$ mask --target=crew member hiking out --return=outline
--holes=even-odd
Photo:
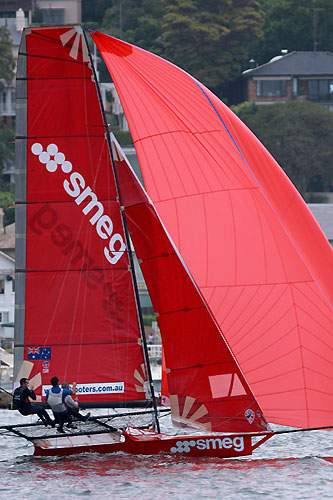
[[[72,397],[72,396],[68,394],[64,399],[64,403],[65,403],[68,414],[73,417],[77,420],[86,422],[90,417],[90,413],[89,413],[85,415],[81,415],[79,412],[79,405],[77,401],[77,397],[74,401]],[[62,385],[62,389],[65,389],[70,390],[70,388],[69,383],[63,381]],[[76,385],[77,384],[73,383],[73,395],[75,395],[75,389]]]
[[[72,423],[73,418],[69,414],[66,407],[65,403],[65,399],[67,395],[73,395],[73,392],[70,390],[61,388],[59,385],[59,378],[55,376],[51,378],[51,389],[46,391],[46,395],[45,399],[51,408],[54,415],[55,419],[58,424],[57,430],[60,432],[64,432],[63,427],[65,422],[67,422],[67,428],[75,428]]]
[[[13,396],[13,408],[19,411],[22,415],[27,416],[32,414],[36,414],[42,421],[45,426],[49,425],[55,427],[55,422],[51,420],[46,410],[42,407],[36,404],[32,404],[29,398],[36,401],[36,396],[33,385],[29,387],[29,380],[26,378],[20,378],[20,386],[15,389]]]

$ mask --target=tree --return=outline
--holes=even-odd
[[[125,40],[130,43],[134,44],[156,53],[160,53],[160,47],[157,41],[161,33],[161,21],[164,9],[161,0],[111,0],[112,6],[105,11],[103,22],[103,29],[111,35]]]
[[[4,226],[6,226],[14,222],[15,220],[14,198],[14,193],[11,191],[7,191],[5,192],[0,192],[0,205],[4,210]]]
[[[110,0],[93,0],[95,1],[87,0],[82,0],[82,20],[85,24],[86,22],[90,23],[92,22],[100,24],[101,26],[103,19],[106,10],[110,5]]]
[[[14,131],[6,127],[4,123],[0,123],[0,191],[8,191],[9,189],[8,183],[5,183],[2,178],[2,173],[4,166],[13,162],[14,156],[14,135],[15,135]]]
[[[248,50],[249,42],[260,39],[261,35],[262,16],[258,0],[162,0],[165,7],[162,25],[162,33],[160,37],[164,56],[192,74],[222,98],[226,98],[229,83],[237,78],[245,67],[249,56]]]
[[[158,54],[183,68],[201,81],[221,97],[225,99],[230,92],[230,83],[236,79],[246,67],[249,56],[248,49],[249,43],[260,38],[261,34],[262,15],[259,6],[259,0],[121,0],[112,0],[112,6],[104,13],[103,28],[109,33]]]
[[[289,52],[294,51],[310,51],[314,50],[327,51],[333,51],[333,34],[332,30],[333,18],[333,5],[331,0],[260,0],[264,17],[263,34],[264,32],[263,40],[258,43],[253,44],[251,48],[251,58],[255,59],[257,63],[262,64],[267,62],[273,57],[281,54],[281,49],[287,49]]]
[[[256,112],[249,112],[248,106],[233,109],[265,146],[284,170],[301,194],[304,196],[312,178],[320,175],[323,180],[324,187],[327,191],[332,184],[333,172],[333,113],[320,105],[307,102],[291,102],[282,104],[276,104],[262,108],[258,107]]]
[[[0,90],[4,89],[4,82],[9,83],[11,82],[14,76],[15,61],[12,52],[12,43],[9,31],[6,26],[1,26],[0,29]]]

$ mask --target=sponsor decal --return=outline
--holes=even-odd
[[[161,399],[161,403],[166,406],[169,405],[170,405],[170,401],[169,397],[165,396],[162,396]]]
[[[49,373],[50,364],[49,361],[44,361],[42,364],[42,369],[43,373]]]
[[[217,438],[214,437],[210,438],[201,438],[196,440],[184,441],[176,441],[176,447],[173,447],[169,450],[173,453],[189,453],[192,448],[196,448],[200,450],[219,449],[233,449],[237,452],[242,452],[244,449],[244,438],[240,436],[232,438],[231,437]]]
[[[124,388],[124,382],[111,382],[105,383],[94,383],[76,384],[76,395],[100,395],[114,393],[124,393],[125,389]],[[42,392],[44,396],[47,390],[51,389],[52,385],[42,385]]]
[[[77,60],[79,55],[80,47],[80,43],[82,46],[82,58],[84,62],[89,62],[89,57],[81,26],[74,26],[60,36],[60,39],[63,46],[71,45],[71,49],[69,55],[72,58]]]
[[[48,144],[46,152],[40,143],[34,143],[31,148],[32,153],[37,156],[41,164],[44,164],[47,171],[53,173],[57,171],[59,166],[64,174],[68,176],[63,182],[63,187],[67,194],[74,199],[75,203],[80,206],[82,202],[88,202],[82,210],[84,215],[90,217],[89,222],[95,227],[97,235],[103,240],[109,240],[107,245],[104,248],[104,256],[110,264],[116,264],[126,250],[126,246],[121,235],[113,232],[113,222],[110,216],[104,213],[104,205],[98,200],[97,196],[89,186],[86,187],[86,182],[83,176],[77,172],[73,172],[73,166],[58,149],[57,144]],[[35,223],[35,220],[29,224]]]
[[[250,424],[252,424],[255,418],[255,414],[253,410],[249,409],[245,411],[245,416]]]
[[[28,347],[27,350],[27,359],[30,360],[50,360],[51,358],[51,347]]]

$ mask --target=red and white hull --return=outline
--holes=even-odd
[[[42,456],[69,455],[87,452],[107,453],[122,452],[133,454],[157,454],[162,453],[195,457],[210,456],[224,458],[237,457],[251,455],[253,450],[273,435],[273,433],[266,434],[260,441],[253,444],[251,435],[231,434],[192,436],[173,436],[135,428],[129,428],[120,435],[112,432],[100,434],[63,436],[44,439],[34,439],[33,443],[35,448],[34,455]]]

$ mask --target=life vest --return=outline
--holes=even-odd
[[[49,405],[54,413],[61,413],[66,411],[66,407],[64,403],[64,397],[70,392],[66,390],[64,395],[64,391],[61,387],[59,392],[57,387],[52,387],[48,392],[48,394],[46,398],[46,400]],[[57,390],[57,392],[53,392],[53,388]]]
[[[25,389],[23,386],[19,386],[21,387],[16,388],[13,395],[13,408],[18,410],[21,411],[25,412],[29,411],[30,407],[30,402],[28,397],[24,398],[23,393]]]

